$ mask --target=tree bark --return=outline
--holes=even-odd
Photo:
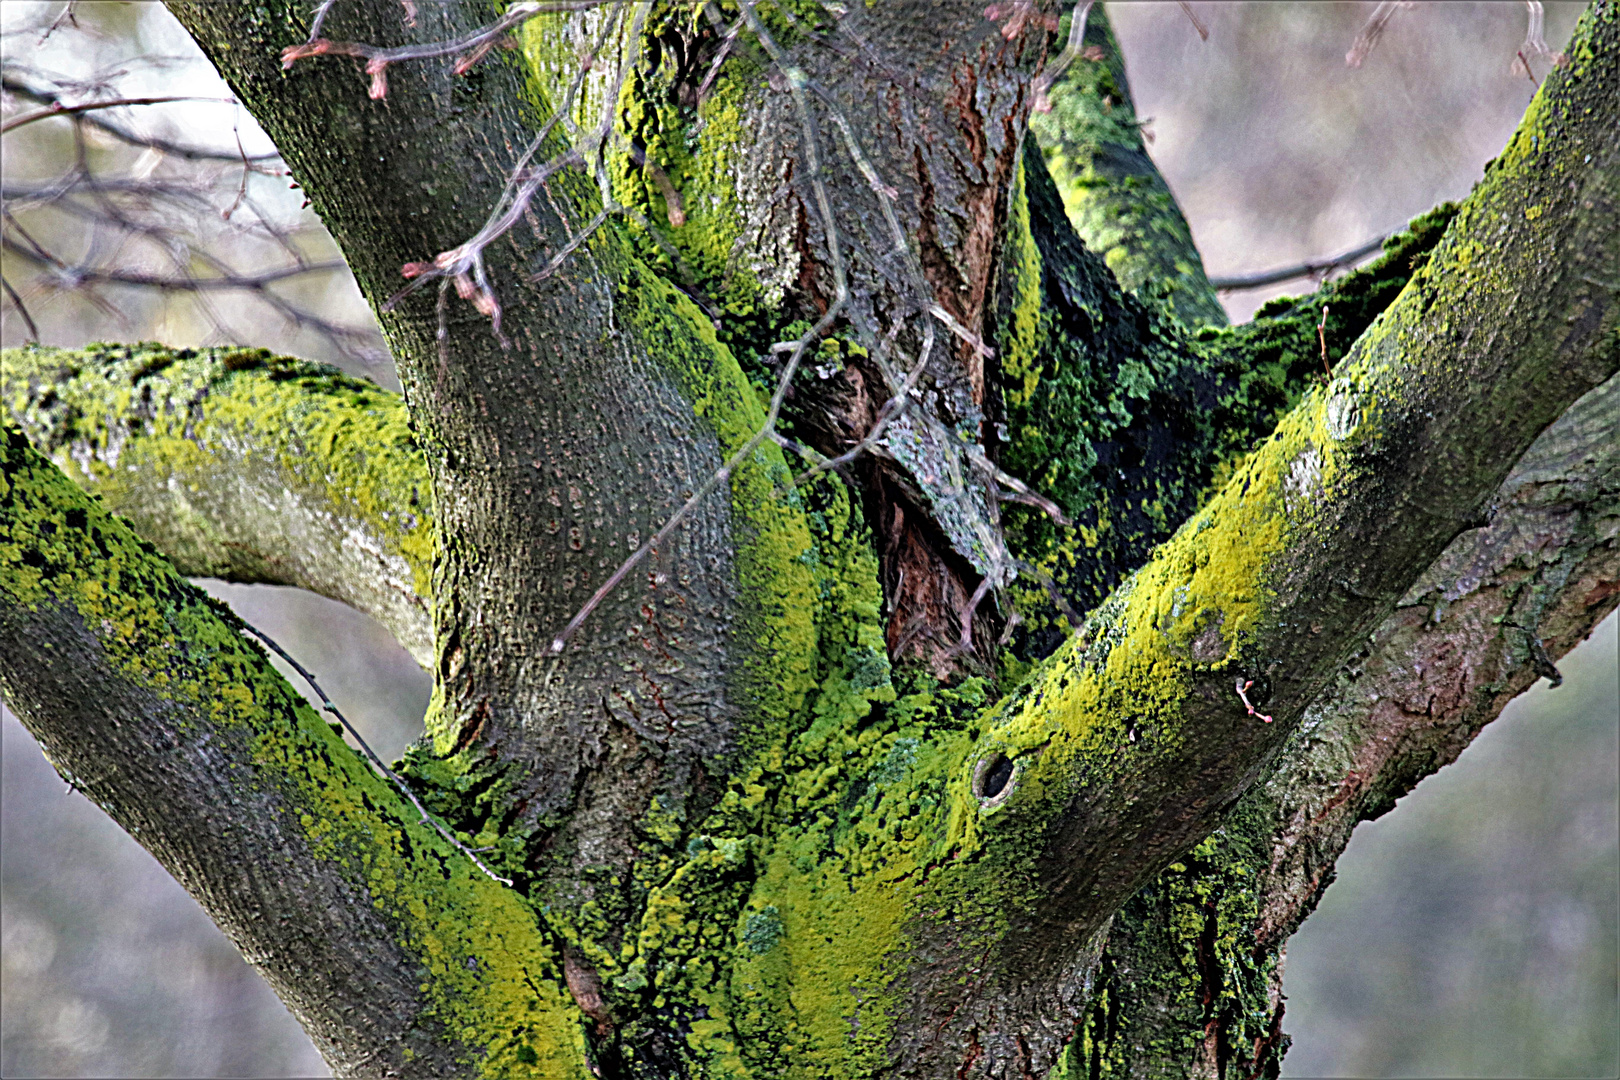
[[[52,349],[8,350],[0,381],[8,415],[33,444],[161,550],[182,574],[302,588],[348,604],[378,620],[426,668],[432,664],[431,587],[433,530],[432,489],[400,397],[326,367],[248,349],[176,350],[146,345],[70,351]]]
[[[500,324],[509,349],[471,306],[419,292],[383,315],[429,486],[434,545],[401,522],[413,449],[374,393],[283,362],[213,354],[142,372],[139,359],[34,354],[5,399],[33,436],[186,563],[296,579],[364,602],[405,570],[432,605],[436,690],[425,740],[403,767],[415,792],[515,883],[509,891],[482,876],[317,725],[262,662],[164,563],[12,436],[6,464],[4,692],[58,762],[153,847],[269,974],[339,1069],[386,1073],[1027,1075],[1050,1068],[1152,1072],[1276,1068],[1275,948],[1304,912],[1352,819],[1461,743],[1412,727],[1405,752],[1379,759],[1363,722],[1322,723],[1328,703],[1358,700],[1334,680],[1372,635],[1396,655],[1414,647],[1386,622],[1423,572],[1462,602],[1466,548],[1541,512],[1508,469],[1569,403],[1594,392],[1547,453],[1569,501],[1557,574],[1523,603],[1549,614],[1540,657],[1613,607],[1613,466],[1590,433],[1612,419],[1617,337],[1620,31],[1613,6],[1594,6],[1506,152],[1462,208],[1420,221],[1377,267],[1338,285],[1332,382],[1307,389],[1319,296],[1246,328],[1186,330],[1147,288],[1186,247],[1113,240],[1145,285],[1129,294],[1075,235],[1041,155],[1019,149],[1052,29],[1045,20],[968,5],[795,18],[751,12],[706,95],[698,91],[728,28],[621,5],[526,23],[517,55],[458,78],[439,60],[389,65],[386,103],[366,100],[346,58],[275,59],[310,32],[299,7],[174,7],[272,136],[380,307],[400,270],[472,237],[590,41],[607,35],[570,117],[585,132],[607,100],[622,137],[603,146],[600,186],[560,173],[464,288]],[[789,389],[786,434],[828,456],[872,434],[890,397],[914,401],[847,469],[795,483],[804,462],[764,442],[556,655],[549,643],[605,576],[760,428],[778,340],[831,313],[830,335]],[[432,7],[407,27],[396,4],[338,5],[325,36],[386,44],[451,39],[477,27],[472,9]],[[1467,656],[1501,656],[1493,684],[1447,714],[1474,731],[1525,676],[1524,654],[1490,634],[1458,637]],[[272,852],[310,885],[243,915],[209,883],[252,877]],[[324,538],[231,540],[254,528],[245,504],[283,486],[294,524]],[[1081,526],[1068,534],[998,502],[1010,470]],[[1191,899],[1214,908],[1212,953],[1162,933]],[[274,387],[296,383],[318,420],[276,433]],[[313,955],[285,921],[332,908],[345,920]],[[337,567],[338,522],[351,521],[385,557]],[[216,482],[206,458],[234,445],[255,461],[238,488]],[[1356,784],[1312,758],[1326,728],[1343,732]],[[624,207],[542,281],[527,277],[613,204]],[[105,407],[128,387],[187,410]],[[1240,987],[1209,982],[1232,950],[1248,954]],[[1125,914],[1104,950],[1109,917],[1190,848]],[[75,664],[22,663],[62,642]],[[896,382],[920,362],[917,398]],[[640,55],[620,94],[618,60]],[[1092,614],[1069,633],[1063,608]]]

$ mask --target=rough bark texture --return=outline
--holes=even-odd
[[[280,677],[228,610],[185,581],[154,549],[51,466],[13,428],[0,448],[0,550],[5,560],[4,605],[0,607],[0,689],[67,781],[107,811],[192,893],[290,1006],[334,1069],[350,1075],[451,1075],[504,1028],[551,1049],[547,1075],[582,1074],[583,1044],[558,985],[558,953],[519,896],[487,879],[424,825]]]
[[[1419,780],[1452,761],[1508,702],[1541,676],[1557,677],[1554,664],[1620,603],[1620,379],[1613,378],[1581,399],[1533,444],[1494,498],[1492,522],[1455,539],[1307,712],[1298,735],[1284,747],[1270,775],[1239,802],[1220,828],[1130,900],[1115,917],[1100,967],[1097,991],[1062,1063],[1061,1077],[1275,1075],[1286,1042],[1281,994],[1284,944],[1321,897],[1355,825],[1388,811]]]
[[[348,604],[380,621],[425,669],[431,667],[432,494],[424,461],[411,434],[401,399],[328,368],[248,349],[172,350],[145,345],[70,352],[56,349],[9,350],[0,380],[7,416],[30,440],[169,557],[183,575],[300,587]]]
[[[184,565],[316,586],[421,630],[395,593],[404,571],[433,614],[436,690],[425,739],[401,767],[415,791],[515,883],[502,889],[449,849],[308,714],[218,610],[198,600],[164,560],[10,434],[0,519],[4,693],[60,765],[149,843],[267,972],[340,1070],[387,1074],[991,1076],[1274,1072],[1281,1048],[1277,950],[1317,894],[1352,822],[1452,755],[1535,669],[1614,606],[1614,410],[1620,253],[1620,16],[1595,5],[1511,144],[1467,203],[1422,218],[1372,267],[1239,328],[1188,329],[1155,299],[1197,259],[1164,198],[1092,253],[1071,229],[1076,189],[1116,225],[1132,185],[1107,163],[1121,131],[1071,123],[1021,155],[1036,72],[1058,26],[1022,5],[756,11],[770,38],[741,33],[702,94],[735,12],[608,7],[526,23],[518,50],[459,79],[440,60],[390,65],[387,104],[368,100],[348,58],[275,59],[309,32],[299,4],[175,9],[281,148],[375,302],[394,291],[400,269],[469,238],[590,42],[607,35],[570,117],[585,131],[606,101],[623,137],[603,151],[604,189],[563,173],[486,256],[510,349],[467,304],[420,293],[381,317],[400,364],[410,435],[386,395],[262,354],[8,353],[7,411],[43,449]],[[841,314],[791,387],[783,425],[824,455],[858,443],[934,335],[917,393],[866,459],[796,484],[803,462],[764,442],[555,657],[549,641],[608,572],[758,428],[781,355],[770,350],[842,301]],[[326,36],[391,44],[452,38],[488,17],[474,6],[424,6],[415,27],[382,0],[334,7]],[[1108,50],[1054,89],[1053,117],[1104,116],[1124,73]],[[1073,531],[998,502],[997,464],[1061,506]],[[552,277],[527,279],[609,197],[640,215],[607,220]],[[1373,700],[1416,701],[1419,680],[1482,673],[1420,722]],[[255,538],[251,504],[281,487],[290,536]],[[1326,302],[1332,381],[1319,384],[1315,317]],[[345,921],[314,954],[301,936],[316,913]],[[1528,570],[1509,535],[1544,539],[1548,562]],[[1583,402],[1509,479],[1524,449],[1582,394]],[[1196,278],[1171,300],[1188,319],[1208,293]],[[1488,620],[1504,611],[1541,640],[1540,652]],[[340,525],[383,554],[345,561]],[[235,485],[209,467],[227,451],[247,461]],[[985,582],[999,591],[967,620],[966,601]],[[62,647],[76,663],[11,663]],[[638,57],[620,95],[611,82],[620,57]],[[1235,684],[1276,722],[1244,712]],[[1411,617],[1448,604],[1437,629]]]

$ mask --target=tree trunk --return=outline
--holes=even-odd
[[[1616,604],[1620,331],[1620,14],[1595,4],[1505,152],[1467,203],[1419,218],[1376,264],[1241,328],[1223,328],[1176,206],[1135,142],[1123,69],[1100,19],[1085,31],[1098,52],[1043,77],[1067,27],[1021,4],[737,10],[611,4],[511,21],[519,46],[456,75],[449,58],[370,53],[371,101],[351,47],[469,40],[488,16],[478,5],[336,4],[313,47],[304,4],[172,6],[272,137],[347,256],[397,355],[404,401],[314,366],[243,349],[180,354],[153,347],[8,352],[3,393],[11,423],[0,502],[0,687],[60,770],[156,853],[264,972],[339,1071],[367,1075],[802,1075],[1275,1074],[1282,1050],[1279,949],[1323,889],[1350,829],[1442,763]],[[297,700],[230,615],[183,582],[178,571],[302,585],[377,614],[437,677],[425,737],[398,768],[416,797],[483,860],[456,847]],[[720,485],[595,606],[598,587],[716,477]],[[405,266],[430,286],[389,303]],[[485,224],[527,191],[498,235]]]

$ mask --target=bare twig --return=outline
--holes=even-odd
[[[152,149],[167,155],[193,161],[238,162],[240,154],[179,143],[157,137],[140,135],[103,117],[81,112],[77,115],[79,120],[129,145]],[[43,105],[51,106],[60,103],[59,95],[26,84],[9,77],[0,78],[0,89],[7,94]],[[283,171],[266,169],[261,163],[279,161],[280,157],[278,151],[247,156],[256,171],[270,175],[284,175]]]
[[[738,34],[746,22],[740,16],[727,31],[723,38],[722,44],[698,88],[696,95],[699,101],[703,100],[731,50]]]
[[[987,576],[982,578],[968,602],[959,613],[960,635],[958,647],[961,652],[970,652],[972,647],[972,619],[978,607],[988,592],[993,580]]]
[[[1087,20],[1093,0],[1077,0],[1071,16],[1070,31],[1065,51],[1035,80],[1033,109],[1038,112],[1048,112],[1052,107],[1047,93],[1065,71],[1080,54]]]
[[[119,96],[110,81],[127,73],[133,62],[125,61],[85,79],[68,79],[8,59],[0,83],[7,96],[45,106],[5,122],[6,135],[38,120],[59,116],[71,123],[76,160],[62,175],[48,182],[0,187],[4,226],[0,249],[38,266],[39,277],[6,285],[30,325],[33,315],[21,306],[31,290],[73,291],[121,322],[124,315],[98,293],[98,287],[109,286],[188,294],[218,341],[235,339],[208,297],[227,291],[245,291],[295,325],[325,336],[340,352],[369,365],[387,355],[372,330],[341,326],[275,292],[275,284],[305,275],[342,269],[341,261],[310,261],[290,240],[296,229],[281,225],[261,209],[249,186],[253,175],[284,176],[275,153],[247,155],[238,132],[234,154],[147,136],[104,118],[108,108],[197,100],[231,102],[232,98]],[[200,246],[197,225],[210,219],[229,221],[233,234],[271,242],[289,257],[290,266],[241,273]],[[58,212],[84,223],[83,242],[75,259],[60,258],[31,236],[16,213]],[[148,151],[139,177],[97,174],[98,160],[88,153],[86,132],[101,132],[131,147]],[[168,159],[229,163],[243,170],[232,194],[224,194],[216,183],[177,179],[159,170]],[[166,267],[149,270],[132,266],[132,244],[148,247]],[[66,94],[110,95],[111,99],[74,103]],[[251,214],[230,221],[245,206]]]
[[[1179,7],[1192,24],[1202,40],[1207,41],[1209,37],[1209,31],[1186,0],[1178,0]]]
[[[29,336],[28,340],[37,343],[40,339],[39,331],[25,304],[10,283],[0,276],[0,285],[24,321],[29,331]]]
[[[596,128],[578,145],[559,154],[540,166],[531,169],[529,164],[543,148],[558,123],[566,119],[595,59],[622,18],[622,7],[618,5],[604,22],[592,50],[579,66],[560,103],[513,167],[499,200],[479,232],[459,246],[441,253],[430,262],[405,264],[402,274],[414,281],[385,301],[384,310],[390,310],[402,299],[432,279],[447,277],[454,279],[459,295],[472,301],[480,312],[490,317],[498,338],[501,307],[485,273],[483,251],[520,220],[549,177],[567,166],[587,166],[590,153],[598,153],[611,134],[614,103],[625,78],[639,53],[639,38],[649,6],[640,3],[630,29],[631,55],[621,59],[611,91],[604,96],[603,114]],[[600,177],[604,214],[621,211],[604,177]],[[564,244],[564,257],[577,249],[591,234],[588,228]],[[555,271],[555,265],[543,270],[545,276]]]
[[[1410,0],[1381,0],[1359,34],[1345,58],[1346,65],[1352,68],[1359,68],[1376,45],[1386,28],[1389,21],[1398,9],[1412,7]]]
[[[1273,716],[1258,712],[1248,699],[1247,692],[1253,685],[1253,680],[1246,680],[1239,678],[1235,684],[1236,691],[1247,711],[1248,715],[1257,717],[1267,723],[1273,722]]]
[[[1567,56],[1550,48],[1544,38],[1544,9],[1540,0],[1525,0],[1527,11],[1527,31],[1525,40],[1516,53],[1513,69],[1516,73],[1521,71],[1534,85],[1538,85],[1529,62],[1530,57],[1546,58],[1556,67],[1566,67],[1569,62]]]
[[[310,35],[308,40],[313,41],[318,39],[325,20],[337,0],[320,0],[313,13]]]
[[[3,240],[0,247],[45,265],[63,286],[72,288],[85,283],[117,284],[184,292],[247,290],[261,290],[271,284],[310,274],[340,272],[348,269],[343,261],[328,261],[288,267],[249,275],[227,274],[209,277],[177,277],[87,266],[71,266],[38,250],[34,250]]]
[[[416,795],[370,747],[348,719],[341,712],[315,680],[314,676],[277,643],[267,635],[238,616],[234,616],[241,629],[252,635],[279,656],[301,676],[321,700],[324,709],[333,715],[384,777],[390,781],[419,813],[421,822],[431,826],[450,844],[465,855],[489,878],[509,887],[513,885],[512,879],[502,877],[489,868],[476,854],[425,808]]]
[[[1073,528],[1073,523],[1061,510],[1055,502],[1033,491],[1022,481],[1003,470],[988,459],[978,448],[970,450],[970,457],[975,465],[986,472],[995,482],[1009,490],[996,492],[998,498],[1031,506],[1040,510],[1056,523],[1067,528]]]
[[[462,75],[503,40],[508,31],[541,14],[588,11],[615,0],[527,0],[514,4],[496,21],[459,38],[389,49],[358,42],[336,42],[318,36],[320,25],[331,6],[328,0],[320,6],[310,38],[301,44],[287,47],[281,54],[283,68],[289,68],[299,59],[327,54],[353,56],[367,60],[365,71],[371,78],[369,97],[379,100],[387,95],[386,67],[393,63],[434,58],[459,54],[456,72]]]
[[[891,421],[900,417],[906,412],[918,383],[925,372],[935,339],[935,334],[931,322],[924,325],[924,342],[916,363],[912,367],[901,385],[881,408],[871,428],[857,444],[844,454],[818,463],[795,478],[795,484],[802,483],[818,473],[838,468],[855,460],[859,455],[876,447]]]
[[[130,98],[85,103],[70,106],[56,103],[37,111],[19,116],[0,124],[0,134],[4,134],[31,123],[58,116],[69,116],[86,112],[121,107],[166,104],[182,102],[204,102],[236,104],[235,98],[184,96],[158,96],[156,97]]]
[[[1328,360],[1327,349],[1325,338],[1325,326],[1329,310],[1329,304],[1323,304],[1320,320],[1317,327],[1318,331],[1322,363],[1326,380],[1331,382],[1332,376],[1331,367]]]
[[[1353,264],[1367,256],[1381,251],[1387,236],[1379,236],[1331,258],[1311,261],[1249,275],[1210,278],[1210,285],[1221,292],[1239,291],[1259,288],[1303,277],[1319,278],[1336,270]]]

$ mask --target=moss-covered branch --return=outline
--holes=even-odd
[[[1009,971],[1050,968],[1053,1002],[1062,999],[1072,950],[1142,883],[1151,867],[1188,849],[1239,798],[1339,668],[1457,533],[1471,527],[1522,451],[1569,403],[1620,368],[1620,238],[1612,225],[1620,216],[1620,15],[1610,6],[1589,9],[1571,46],[1572,65],[1546,82],[1513,141],[1394,305],[1368,330],[1328,386],[1312,390],[1215,498],[1091,619],[1087,627],[989,718],[969,759],[981,762],[955,781],[971,791],[988,775],[998,779],[964,827],[964,841],[1007,867],[1027,866],[1029,877],[996,883],[1008,928],[997,935]],[[1004,985],[996,1004],[959,1010],[952,1024],[984,1025],[1006,1008]],[[1246,711],[1238,689],[1276,722]]]
[[[0,391],[7,419],[108,509],[123,516],[186,575],[301,587],[348,604],[380,620],[423,666],[432,666],[432,634],[428,604],[432,567],[432,501],[426,470],[398,396],[325,367],[249,349],[170,350],[156,344],[64,350],[39,348],[7,350],[0,361]]]
[[[1303,298],[1276,300],[1247,325],[1187,332],[1152,302],[1122,291],[1100,258],[1082,243],[1066,216],[1040,155],[1026,142],[1022,175],[1013,190],[998,319],[999,362],[996,371],[1005,423],[999,461],[1061,507],[1075,527],[1060,526],[1037,509],[1010,505],[1002,512],[1010,548],[1048,578],[1077,613],[1093,609],[1193,512],[1231,470],[1348,350],[1426,263],[1456,211],[1450,203],[1422,215],[1389,241],[1381,258]],[[1012,639],[1012,670],[1050,655],[1071,629],[1038,580],[1030,577],[1012,590],[1021,620]]]
[[[1033,113],[1030,122],[1068,217],[1088,248],[1100,254],[1126,290],[1164,301],[1187,325],[1226,325],[1226,315],[1208,279],[1188,225],[1172,192],[1148,155],[1126,75],[1124,59],[1102,5],[1094,5],[1087,18],[1082,54],[1048,91],[1050,109]],[[1060,32],[1067,37],[1067,17]]]
[[[562,957],[519,895],[492,882],[429,828],[283,680],[227,610],[185,581],[163,558],[8,428],[0,445],[0,690],[62,775],[151,851],[219,923],[298,1016],[334,1069],[345,1075],[434,1077],[517,1072],[527,1064],[549,1076],[585,1076],[585,1017],[562,989]]]
[[[1589,12],[1567,68],[1548,80],[1517,141],[1429,255],[1381,276],[1329,345],[1360,339],[1326,386],[1304,389],[1310,302],[1254,330],[1187,333],[1118,286],[1093,256],[1064,257],[1061,230],[1013,229],[1018,273],[996,276],[1033,72],[1046,36],[966,3],[772,23],[805,66],[780,86],[744,44],[701,102],[695,89],[718,35],[672,4],[616,50],[653,56],[615,103],[625,137],[685,195],[689,215],[669,264],[636,229],[607,226],[543,283],[525,274],[601,204],[596,188],[564,183],[487,252],[511,348],[450,295],[445,320],[427,295],[384,314],[435,493],[436,703],[407,771],[429,804],[495,853],[562,957],[453,987],[458,1000],[510,1024],[509,1001],[558,1002],[564,983],[593,1022],[534,1043],[466,1022],[464,1039],[513,1072],[547,1046],[629,1076],[1039,1073],[1055,1060],[1085,1009],[1101,924],[1155,871],[1204,836],[1248,789],[1349,654],[1484,503],[1537,432],[1615,367],[1616,26],[1611,6]],[[935,353],[923,414],[979,447],[1005,418],[1009,447],[1095,505],[1143,515],[1102,538],[1108,556],[1069,583],[1099,595],[1151,556],[1013,695],[963,673],[959,607],[976,572],[947,526],[994,507],[934,485],[924,461],[795,486],[778,448],[767,443],[600,611],[560,657],[548,642],[599,581],[757,428],[764,413],[744,373],[768,371],[766,339],[831,296],[827,222],[814,220],[789,88],[803,77],[871,131],[927,273],[921,286],[890,270],[886,233],[850,230],[858,300],[807,382],[858,388],[862,351],[892,325],[897,349],[917,354],[919,302],[939,302],[963,325],[998,333],[999,374],[960,338]],[[580,41],[561,16],[529,23],[520,49],[458,80],[446,64],[395,64],[386,106],[368,99],[348,60],[315,56],[284,74],[275,56],[308,33],[306,6],[285,1],[253,9],[177,3],[184,20],[282,149],[374,299],[393,291],[401,264],[452,249],[476,231]],[[488,16],[479,4],[426,6],[410,28],[392,0],[357,0],[334,7],[328,34],[389,44],[456,37]],[[756,325],[716,330],[704,293],[727,284],[729,255],[764,274],[792,268]],[[916,611],[936,620],[934,652],[954,684],[889,666]],[[829,179],[839,213],[862,227],[881,220],[881,194],[852,165]],[[1200,498],[1219,456],[1269,434],[1177,536],[1151,549]],[[1091,470],[1111,453],[1143,486],[1116,498]],[[883,396],[861,413],[829,393],[817,403],[858,438]],[[1125,457],[1158,446],[1170,495],[1152,492],[1154,464]],[[770,299],[769,281],[739,271],[743,300]],[[63,628],[27,623],[31,648]],[[457,918],[422,896],[427,922]],[[598,93],[611,48],[591,58]],[[1277,723],[1244,711],[1236,686]]]
[[[1332,881],[1334,864],[1358,822],[1380,815],[1419,780],[1450,762],[1502,708],[1620,604],[1620,397],[1620,376],[1585,395],[1532,445],[1493,499],[1491,523],[1458,536],[1314,704],[1267,778],[1242,799],[1218,830],[1131,899],[1114,918],[1092,1002],[1063,1063],[1063,1077],[1274,1075],[1287,1044],[1281,997],[1281,947]]]

